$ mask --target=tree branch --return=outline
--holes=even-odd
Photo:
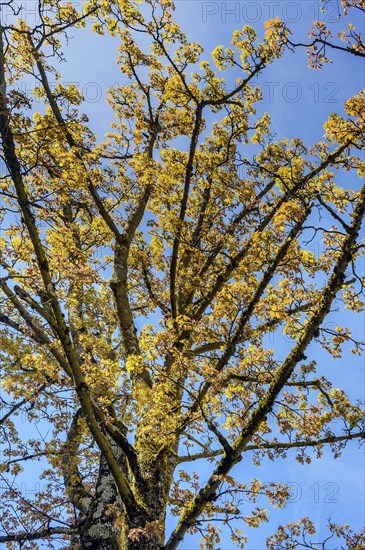
[[[170,298],[172,317],[176,318],[178,311],[178,307],[176,291],[176,279],[178,260],[178,256],[183,223],[185,217],[187,206],[191,179],[194,160],[202,122],[202,113],[204,105],[203,103],[199,103],[196,108],[195,117],[195,121],[191,139],[187,164],[185,174],[184,189],[181,203],[176,235],[173,243],[170,270]]]
[[[3,424],[15,413],[23,406],[28,403],[29,403],[29,398],[25,398],[20,401],[14,405],[12,407],[7,413],[1,416],[0,421],[0,426]],[[33,396],[33,400],[41,393],[47,388],[48,384],[42,384],[39,388],[34,391]]]
[[[86,491],[81,479],[81,477],[78,466],[78,453],[82,431],[80,427],[80,419],[84,416],[81,407],[73,417],[69,431],[68,430],[66,441],[63,447],[63,461],[62,465],[63,475],[66,490],[73,505],[80,511],[86,515],[92,500],[91,495]]]
[[[201,355],[206,352],[218,350],[227,345],[227,340],[222,340],[214,342],[208,342],[190,350],[188,355],[196,356]],[[274,318],[251,329],[251,336],[261,334],[269,330],[273,329],[285,321],[285,317],[281,318]],[[300,312],[304,311],[308,308],[314,304],[311,302],[308,302],[292,308],[287,309],[282,312],[284,316],[290,316]]]
[[[264,230],[268,226],[283,204],[305,186],[310,181],[339,157],[349,146],[350,142],[345,143],[347,144],[341,146],[335,151],[327,156],[328,157],[315,168],[306,175],[298,180],[291,189],[282,195],[274,207],[265,217],[253,233],[251,238],[239,252],[233,258],[226,267],[224,273],[220,273],[206,295],[195,303],[194,321],[199,321],[206,309],[212,302],[215,297],[240,263],[251,249],[253,239]],[[203,266],[202,270],[199,272],[198,277],[200,280],[202,274],[206,271],[207,267]],[[208,258],[208,265],[210,265],[210,259]]]
[[[268,449],[280,450],[281,449],[290,449],[310,447],[315,447],[320,445],[329,444],[356,439],[365,439],[365,432],[359,432],[340,436],[330,436],[322,438],[316,440],[287,442],[276,442],[270,443],[264,442],[258,445],[247,445],[244,450],[245,452]],[[197,460],[217,457],[224,454],[224,449],[217,449],[217,450],[195,453],[179,456],[176,459],[176,465],[186,462],[191,462]]]
[[[327,40],[319,38],[315,38],[312,42],[308,43],[294,43],[288,39],[287,42],[292,48],[300,47],[304,47],[308,49],[317,44],[322,44],[323,46],[327,46],[333,49],[349,53],[355,56],[361,57],[365,57],[365,53],[353,48],[349,46],[342,46],[332,43]]]
[[[5,71],[3,40],[3,29],[0,27],[0,133],[2,140],[5,160],[12,178],[26,227],[32,243],[38,266],[56,320],[59,339],[68,361],[71,370],[75,388],[89,428],[99,448],[107,461],[128,515],[132,517],[138,516],[142,512],[149,518],[148,511],[138,503],[129,483],[121,471],[117,460],[112,448],[109,444],[101,429],[95,416],[88,387],[69,334],[69,330],[65,322],[62,311],[51,276],[48,262],[29,203],[21,172],[20,164],[16,154],[14,139],[10,125],[9,114],[7,107]]]
[[[261,398],[252,413],[244,430],[236,439],[232,446],[234,451],[228,454],[224,454],[208,481],[199,491],[194,499],[183,511],[177,526],[171,535],[164,550],[176,550],[186,533],[200,515],[221,483],[222,477],[228,474],[233,467],[242,459],[242,455],[250,441],[267,415],[271,411],[277,397],[292,374],[296,366],[320,325],[330,310],[331,305],[337,293],[341,289],[347,267],[351,261],[353,252],[365,214],[365,184],[361,190],[358,202],[353,212],[351,228],[343,242],[335,265],[327,284],[324,289],[317,309],[310,318],[302,335],[277,372],[265,395]]]
[[[57,535],[68,535],[70,536],[77,533],[77,529],[72,527],[67,528],[61,527],[49,527],[47,528],[32,532],[22,532],[15,534],[9,534],[4,536],[0,536],[0,543],[15,542],[21,542],[38,540],[43,539],[47,539]]]
[[[61,354],[54,343],[50,339],[45,331],[41,328],[32,315],[28,312],[20,301],[3,279],[0,278],[0,286],[6,295],[10,300],[20,315],[32,331],[39,342],[47,346],[47,349],[50,351],[66,374],[72,378],[72,372],[68,362]]]
[[[285,257],[290,247],[300,232],[307,217],[313,206],[309,204],[302,214],[301,218],[293,227],[288,234],[286,239],[282,245],[278,250],[274,258],[267,269],[264,273],[260,282],[255,292],[241,316],[234,334],[228,342],[222,355],[218,360],[215,371],[220,373],[225,367],[235,351],[237,346],[241,339],[243,331],[247,324],[255,308],[275,273],[277,268]],[[190,415],[195,413],[202,402],[213,382],[207,380],[201,387],[195,400],[186,414],[184,420],[189,419]],[[183,422],[182,426],[186,425]]]

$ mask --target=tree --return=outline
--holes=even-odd
[[[308,149],[300,139],[279,139],[270,132],[270,114],[255,115],[262,91],[251,82],[288,49],[297,49],[285,24],[276,18],[267,22],[263,41],[247,26],[233,34],[231,49],[217,46],[208,62],[199,43],[190,42],[174,20],[171,0],[149,0],[139,7],[133,1],[91,0],[80,13],[73,5],[52,0],[38,2],[39,22],[31,28],[24,19],[2,24],[0,48],[1,111],[0,128],[4,169],[0,186],[2,198],[1,357],[3,384],[1,435],[4,446],[1,479],[4,484],[1,540],[11,547],[39,548],[38,544],[85,549],[176,549],[188,532],[200,532],[206,548],[216,548],[220,541],[216,520],[231,529],[232,541],[243,547],[245,536],[237,525],[259,526],[266,518],[266,511],[241,505],[245,496],[253,503],[262,492],[277,506],[284,506],[290,492],[285,485],[234,480],[232,469],[248,454],[257,462],[276,459],[293,449],[303,464],[328,444],[337,455],[348,440],[364,438],[364,412],[325,377],[316,375],[317,365],[304,354],[314,339],[336,358],[344,343],[352,343],[354,354],[362,350],[347,328],[326,329],[322,324],[335,303],[361,313],[364,280],[358,272],[358,260],[365,250],[359,235],[365,215],[365,186],[350,190],[335,183],[348,171],[353,180],[364,175],[365,100],[363,91],[346,101],[344,117],[334,113],[325,124],[325,136]],[[64,84],[57,68],[63,58],[63,44],[70,30],[91,26],[97,34],[110,33],[119,43],[118,65],[125,82],[109,90],[109,102],[116,119],[101,143],[81,110],[83,98],[76,86]],[[31,463],[43,467],[44,488],[29,500],[14,488],[13,481]],[[294,339],[291,351],[280,362],[265,338],[271,331],[283,331]],[[295,547],[301,524],[284,527],[267,542],[270,548]],[[205,459],[210,472],[205,483],[178,466]],[[20,411],[31,424],[38,421],[49,427],[48,437],[38,437],[20,424]],[[331,524],[330,530],[360,548],[364,536]],[[364,53],[360,35],[343,48],[363,58]],[[316,257],[308,248],[308,241],[321,236],[323,253]],[[179,519],[173,533],[164,533],[167,510]],[[316,35],[308,48],[319,64],[326,60],[314,47],[324,37]],[[19,90],[16,85],[23,77],[34,83],[32,95]],[[303,520],[305,544],[314,527],[309,520]],[[268,421],[268,414],[275,415],[275,428]],[[336,46],[327,33],[328,49]],[[44,106],[35,110],[35,97]]]

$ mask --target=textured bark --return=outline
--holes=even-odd
[[[142,492],[142,483],[145,491],[142,495],[149,505],[150,519],[142,515],[124,522],[119,520],[115,523],[116,517],[114,513],[106,514],[106,510],[116,506],[118,511],[122,513],[122,505],[117,493],[116,487],[105,460],[101,458],[100,467],[95,498],[86,519],[80,524],[79,550],[155,550],[163,547],[165,514],[166,510],[166,489],[167,480],[162,468],[157,465],[145,475],[144,480],[139,483],[139,488]]]
[[[107,436],[109,442],[118,458],[123,473],[135,488],[147,507],[149,516],[142,514],[138,516],[128,518],[124,515],[122,502],[118,495],[116,486],[105,458],[101,457],[95,496],[86,516],[80,524],[79,533],[79,546],[74,546],[79,550],[151,550],[162,549],[164,545],[164,534],[167,499],[172,480],[174,462],[167,453],[163,453],[154,460],[141,461],[139,465],[140,471],[138,478],[132,478],[123,451]]]
[[[160,544],[158,540],[156,541],[152,539],[152,540],[143,536],[135,540],[132,540],[128,538],[126,540],[126,545],[121,547],[124,550],[158,550],[163,548],[163,545]]]
[[[144,462],[140,460],[141,476],[136,484],[138,491],[143,497],[144,501],[147,506],[150,518],[146,518],[142,517],[134,519],[133,524],[129,523],[125,534],[123,550],[151,550],[162,549],[164,545],[166,510],[168,498],[168,494],[171,486],[174,464],[167,453],[163,453],[154,460]]]
[[[101,456],[100,465],[95,497],[86,518],[80,525],[80,550],[117,550],[122,548],[121,543],[121,536],[120,529],[115,526],[115,516],[113,513],[107,514],[113,504],[117,504],[121,511],[121,504],[118,498],[115,483],[104,457]]]

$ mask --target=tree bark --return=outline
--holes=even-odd
[[[81,522],[79,531],[80,543],[80,550],[118,550],[122,549],[120,528],[115,525],[115,517],[114,506],[121,511],[121,506],[114,480],[110,472],[106,459],[101,457],[100,462],[99,473],[95,495],[87,516],[85,520]]]
[[[137,518],[127,524],[122,547],[123,550],[155,550],[162,549],[164,545],[166,511],[169,491],[171,486],[173,472],[175,466],[169,453],[162,453],[157,459],[146,462],[140,461],[141,477],[136,484],[139,494],[143,496],[144,501],[148,508],[149,518],[143,517]]]
[[[142,516],[126,519],[123,515],[123,508],[112,476],[105,459],[101,458],[96,494],[87,517],[80,525],[79,534],[80,550],[155,550],[163,548],[165,515],[166,511],[166,489],[164,472],[157,465],[148,475],[148,483],[143,480],[145,492],[142,497],[148,502],[150,517]],[[143,489],[140,484],[139,490]]]
[[[127,517],[123,509],[122,501],[118,495],[116,486],[105,458],[101,457],[95,495],[86,517],[80,522],[79,531],[79,543],[78,550],[155,550],[162,549],[164,545],[164,535],[167,500],[175,464],[168,453],[163,453],[154,461],[148,461],[140,464],[140,474],[138,479],[131,479],[124,453],[114,444],[113,446],[124,474],[129,476],[129,480],[143,500],[148,510],[148,516],[143,514],[137,517]]]

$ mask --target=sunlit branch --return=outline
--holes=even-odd
[[[39,235],[34,216],[30,208],[19,161],[16,152],[14,140],[9,121],[9,113],[7,107],[5,71],[3,40],[3,31],[0,27],[0,129],[5,159],[14,184],[20,206],[37,261],[43,283],[51,304],[57,325],[57,332],[63,349],[69,363],[68,374],[71,370],[74,384],[90,430],[102,453],[106,457],[120,494],[124,501],[128,514],[137,515],[141,512],[141,507],[137,502],[129,483],[121,471],[113,450],[102,432],[95,416],[88,387],[69,334],[69,330],[65,322],[63,314],[52,279],[46,254]]]
[[[274,207],[265,217],[258,226],[247,243],[234,257],[228,264],[223,273],[220,273],[209,290],[201,299],[196,302],[195,307],[194,320],[199,321],[207,308],[212,302],[215,297],[243,259],[250,251],[254,238],[264,230],[271,222],[280,209],[282,205],[314,178],[323,170],[331,164],[349,147],[349,143],[344,144],[331,154],[315,168],[306,175],[295,182],[291,190],[283,194],[279,199]],[[203,266],[203,270],[207,269]],[[200,279],[200,272],[198,276]]]
[[[91,15],[100,9],[99,5],[93,7],[89,10],[78,17],[71,21],[66,24],[55,25],[55,28],[48,32],[43,34],[42,38],[37,43],[36,49],[39,50],[45,41],[46,42],[49,38],[55,35],[63,32],[70,28],[75,27],[75,25],[84,21]]]
[[[58,351],[56,344],[51,341],[47,334],[40,325],[26,309],[17,297],[6,283],[4,279],[0,279],[0,286],[17,311],[32,331],[37,339],[42,343],[46,345],[49,350],[62,368],[71,378],[73,376],[68,362],[62,354]]]
[[[197,106],[195,113],[195,120],[191,138],[188,159],[185,174],[184,188],[183,195],[181,202],[177,228],[172,250],[172,255],[170,267],[170,298],[172,317],[176,318],[178,311],[178,307],[176,291],[176,280],[178,261],[179,248],[181,239],[182,225],[185,217],[188,201],[190,185],[194,160],[199,138],[202,121],[202,116],[203,106],[201,102]]]
[[[139,346],[128,295],[128,290],[125,283],[127,275],[127,267],[130,245],[136,230],[141,220],[152,189],[151,185],[145,187],[140,196],[135,207],[127,219],[124,230],[119,229],[112,217],[105,207],[91,179],[88,175],[88,170],[82,159],[78,145],[69,131],[50,87],[47,75],[38,52],[34,48],[31,38],[29,38],[44,90],[53,113],[58,123],[65,134],[66,139],[77,160],[82,164],[89,191],[102,217],[114,236],[116,241],[114,255],[115,259],[114,266],[114,276],[111,285],[115,297],[120,325],[127,354],[139,354]],[[158,132],[154,131],[148,144],[147,149],[151,159],[152,158],[153,146]],[[141,375],[146,385],[151,386],[151,381],[148,374],[145,370]]]
[[[244,450],[244,452],[255,451],[263,451],[269,449],[277,451],[281,450],[321,446],[327,444],[334,444],[338,442],[344,442],[355,439],[365,439],[365,432],[358,432],[356,433],[351,433],[341,436],[330,436],[314,440],[310,440],[287,442],[275,442],[271,443],[264,441],[260,444],[256,445],[247,445]],[[210,451],[196,453],[180,456],[176,458],[176,464],[180,464],[186,462],[191,462],[202,459],[214,458],[224,454],[224,448]]]
[[[21,334],[24,336],[27,336],[31,338],[36,342],[38,343],[42,343],[42,341],[35,333],[29,334],[16,322],[9,317],[9,316],[2,314],[0,314],[0,323],[1,323]]]
[[[277,397],[289,379],[308,345],[329,311],[337,293],[341,288],[347,267],[351,262],[353,250],[356,245],[359,233],[365,214],[365,185],[359,194],[359,200],[353,212],[351,228],[343,242],[331,275],[324,289],[317,309],[310,318],[302,335],[277,372],[265,395],[260,400],[253,411],[244,431],[237,437],[232,446],[234,452],[227,454],[225,453],[206,483],[200,490],[192,502],[183,511],[177,526],[171,535],[164,550],[175,550],[179,545],[185,534],[199,516],[204,508],[220,485],[222,476],[227,475],[230,471],[242,458],[242,454],[259,427],[271,411]]]
[[[321,205],[332,215],[334,219],[339,222],[342,227],[347,231],[349,230],[349,225],[336,213],[334,209],[327,204],[325,202],[318,194],[318,200]]]
[[[274,258],[271,262],[267,270],[263,273],[262,278],[253,296],[240,317],[235,332],[228,342],[221,357],[219,358],[215,367],[216,372],[221,372],[226,366],[233,355],[240,341],[244,329],[249,321],[254,310],[275,273],[277,268],[285,257],[289,249],[292,245],[295,239],[299,234],[305,220],[311,211],[312,205],[308,204],[300,219],[292,228],[283,244],[278,250]],[[195,402],[191,405],[190,409],[186,415],[187,418],[197,410],[198,404],[202,402],[212,384],[212,381],[205,381],[199,391]]]
[[[284,316],[283,318],[275,318],[270,320],[255,327],[250,329],[250,334],[245,336],[245,340],[250,339],[248,338],[253,337],[274,329],[279,325],[285,322],[286,316],[290,316],[295,314],[301,312],[308,310],[312,305],[313,307],[313,302],[307,302],[303,304],[292,308],[287,309],[282,312]],[[214,342],[208,342],[190,350],[188,355],[197,356],[202,355],[207,352],[220,350],[228,344],[227,340],[222,340]]]
[[[161,302],[158,298],[156,294],[153,289],[149,274],[147,265],[143,264],[142,267],[142,272],[143,280],[145,284],[148,294],[152,302],[155,306],[159,307],[162,312],[166,315],[168,315],[169,311],[165,304]]]
[[[34,299],[23,289],[18,285],[14,285],[14,292],[24,301],[35,311],[44,318],[53,329],[57,331],[57,326],[54,318],[48,308],[43,307],[49,305],[46,303],[41,305]]]

